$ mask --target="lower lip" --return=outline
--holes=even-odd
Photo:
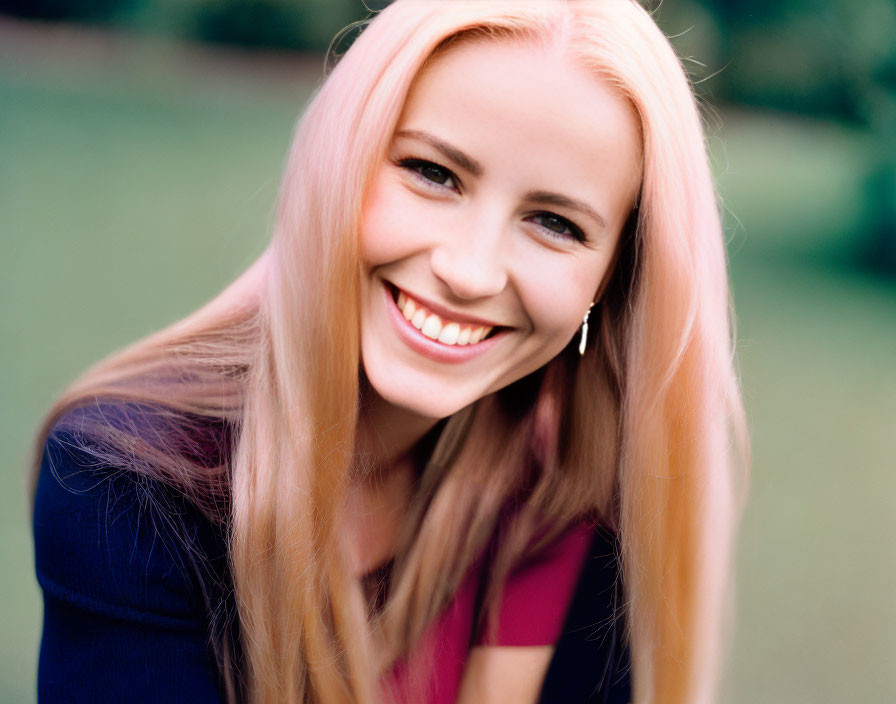
[[[483,354],[493,347],[505,332],[501,331],[490,337],[478,343],[467,345],[446,345],[425,336],[407,320],[398,308],[388,284],[384,284],[383,288],[389,315],[398,335],[408,347],[423,356],[439,362],[458,363],[470,360]]]

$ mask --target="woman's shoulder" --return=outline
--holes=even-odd
[[[52,427],[44,444],[34,501],[33,522],[36,574],[44,595],[79,609],[110,617],[129,618],[175,628],[195,628],[203,609],[201,580],[225,563],[223,532],[175,488],[122,462],[114,463],[92,443],[89,433],[78,432],[101,413],[117,422],[133,422],[139,415],[136,409],[118,403],[89,411],[70,411]]]
[[[52,428],[44,444],[34,502],[33,525],[36,576],[44,597],[44,620],[38,667],[38,697],[39,701],[220,702],[220,674],[212,641],[224,601],[216,585],[227,585],[226,554],[221,530],[171,485],[140,471],[124,457],[117,463],[88,430],[91,420],[77,414],[63,418]],[[129,422],[127,407],[99,409],[117,415],[120,422]]]

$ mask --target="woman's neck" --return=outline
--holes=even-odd
[[[398,407],[385,400],[367,384],[363,382],[357,427],[355,448],[359,464],[356,476],[362,481],[369,479],[376,480],[390,473],[393,468],[413,460],[412,451],[438,422],[438,419],[421,416],[407,409]]]
[[[437,419],[424,418],[388,403],[366,385],[362,383],[362,400],[359,410],[355,448],[356,465],[349,493],[345,526],[347,531],[353,572],[359,577],[383,566],[394,556],[397,540],[425,457],[431,450],[426,435],[437,424]]]

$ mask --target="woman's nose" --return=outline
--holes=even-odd
[[[505,289],[508,281],[507,243],[504,223],[496,222],[487,223],[480,220],[477,224],[462,227],[448,234],[432,251],[430,259],[432,271],[458,298],[477,299],[496,295]]]

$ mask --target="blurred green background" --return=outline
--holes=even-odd
[[[722,702],[796,703],[896,702],[896,564],[894,502],[896,498],[896,38],[896,6],[891,0],[669,1],[658,10],[657,19],[679,48],[705,105],[709,143],[724,205],[738,324],[739,359],[754,445],[750,498],[738,545],[736,622]],[[176,320],[210,298],[253,260],[266,244],[279,174],[295,117],[320,79],[324,50],[339,27],[368,13],[357,0],[0,0],[0,369],[0,446],[6,490],[0,494],[0,594],[0,702],[33,702],[41,607],[33,573],[23,470],[34,426],[55,395],[85,366],[120,346]]]

